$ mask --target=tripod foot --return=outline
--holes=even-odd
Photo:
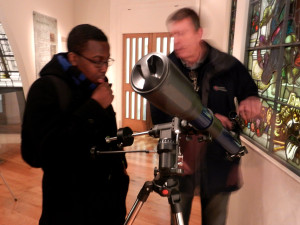
[[[17,201],[17,199],[12,191],[6,181],[0,171],[0,175],[3,181],[10,193],[14,200],[15,201]]]

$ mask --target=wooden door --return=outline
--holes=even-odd
[[[149,53],[154,52],[160,52],[166,55],[173,51],[173,38],[171,38],[169,33],[139,33],[137,34],[123,34],[123,75],[122,110],[122,121],[123,127],[129,126],[133,131],[137,132],[149,130],[152,126],[149,103],[146,99],[140,96],[140,95],[133,91],[130,82],[131,71],[138,60]]]

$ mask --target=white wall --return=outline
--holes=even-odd
[[[227,0],[213,0],[215,1],[207,0],[201,0],[200,11],[200,22],[203,29],[203,39],[215,47],[222,51],[227,52],[228,50],[229,35],[230,17],[231,5],[231,1]]]
[[[242,158],[242,163],[241,170],[243,175],[244,185],[239,191],[233,193],[230,199],[228,218],[227,224],[234,225],[285,225],[289,224],[298,225],[300,224],[299,208],[300,194],[300,177],[295,174],[286,168],[274,159],[267,155],[252,144],[251,142],[244,140],[245,145],[250,152]]]
[[[99,27],[109,38],[110,30],[110,0],[89,0],[85,1],[81,0],[74,0],[75,18],[75,25],[85,23],[86,23]]]
[[[35,67],[34,48],[33,23],[33,11],[36,11],[40,13],[58,19],[58,36],[59,40],[58,47],[58,51],[62,50],[63,48],[60,37],[66,37],[69,31],[72,27],[74,23],[74,10],[73,1],[69,0],[62,1],[60,0],[21,0],[0,0],[0,20],[2,23],[15,56],[22,80],[24,92],[26,94],[30,86],[36,77]]]

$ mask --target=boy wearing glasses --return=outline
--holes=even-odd
[[[113,61],[110,57],[110,47],[106,36],[101,30],[88,24],[82,24],[73,28],[69,34],[67,43],[68,53],[57,53],[48,64],[41,70],[39,79],[34,82],[29,91],[23,119],[22,132],[22,142],[21,146],[23,159],[27,162],[36,161],[32,166],[41,167],[44,173],[42,182],[43,196],[42,214],[39,223],[41,225],[65,225],[70,224],[74,225],[123,224],[126,216],[125,200],[128,189],[129,178],[126,172],[126,160],[124,154],[104,154],[99,156],[91,152],[98,151],[110,151],[119,150],[115,143],[107,144],[104,138],[108,136],[115,136],[117,131],[115,113],[111,104],[114,97],[109,83],[105,75],[108,67]]]

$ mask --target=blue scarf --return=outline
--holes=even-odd
[[[67,59],[63,54],[58,54],[57,57],[58,62],[59,62],[62,67],[64,71],[71,75],[72,78],[74,82],[77,86],[82,86],[86,87],[90,90],[94,90],[97,86],[97,85],[89,81],[83,73],[79,71],[76,67],[72,66],[68,60]]]

